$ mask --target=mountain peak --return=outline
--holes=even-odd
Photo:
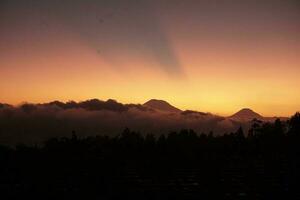
[[[233,115],[228,118],[238,121],[250,121],[254,119],[254,118],[259,119],[263,119],[263,117],[259,114],[253,111],[252,109],[248,108],[244,108],[242,109]]]
[[[242,109],[235,114],[239,114],[237,113],[242,114],[256,115],[260,115],[251,109],[249,108],[244,108]]]
[[[252,109],[248,108],[243,108],[239,111],[247,111],[254,112]]]
[[[150,100],[143,104],[144,106],[149,107],[153,109],[162,111],[167,112],[181,112],[181,110],[173,106],[167,102],[163,100],[153,99]]]

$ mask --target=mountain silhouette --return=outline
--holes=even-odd
[[[181,110],[173,106],[167,102],[163,100],[152,99],[143,104],[144,106],[160,111],[167,112],[171,112],[176,113],[181,112]]]
[[[210,114],[208,113],[202,112],[191,110],[186,110],[184,111],[180,114],[185,115],[199,115],[206,116]]]
[[[262,120],[265,118],[259,114],[248,108],[244,108],[233,115],[229,117],[231,119],[237,121],[250,121],[254,119],[254,118]]]

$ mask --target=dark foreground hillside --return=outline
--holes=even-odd
[[[102,136],[86,138],[77,138],[75,132],[72,138],[55,138],[47,141],[41,146],[36,147],[20,145],[13,149],[1,145],[0,150],[0,191],[1,199],[17,198],[22,199],[29,197],[43,199],[49,198],[54,199],[62,198],[69,199],[73,198],[82,199],[252,199],[299,199],[300,163],[300,115],[296,114],[287,123],[283,123],[278,120],[273,124],[264,124],[257,120],[253,121],[252,127],[246,137],[241,128],[234,133],[220,137],[215,137],[211,134],[207,135],[198,135],[191,130],[185,130],[156,138],[150,134],[144,137],[127,129],[119,137],[111,138]]]

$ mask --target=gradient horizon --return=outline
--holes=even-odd
[[[0,3],[0,102],[14,104],[25,102],[39,103],[57,100],[64,101],[73,100],[77,101],[95,98],[105,100],[111,98],[123,103],[143,103],[151,99],[162,99],[181,109],[189,109],[229,116],[242,108],[248,107],[265,116],[290,116],[300,109],[300,56],[300,3],[292,0],[282,1],[272,0],[254,1],[249,0],[239,1],[145,1],[126,0],[104,1],[80,0],[68,1],[35,1],[5,0]]]

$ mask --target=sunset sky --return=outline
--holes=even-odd
[[[289,116],[300,110],[300,3],[296,0],[271,0],[267,1],[247,0],[213,0],[209,1],[191,0],[72,0],[59,1],[55,0],[26,0],[0,0],[0,102],[19,104],[23,102],[46,102],[56,100],[66,101],[71,100],[79,101],[94,98],[105,100],[111,98],[124,103],[143,103],[151,98],[162,99],[181,109],[191,109],[225,115],[229,115],[246,106],[265,116]]]

